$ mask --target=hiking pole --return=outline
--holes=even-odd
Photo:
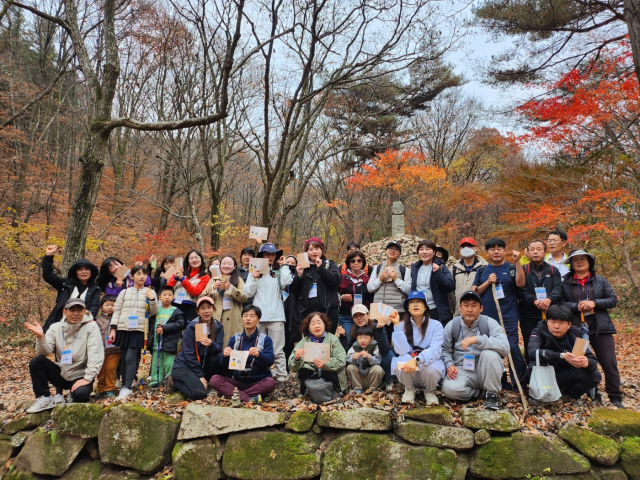
[[[522,401],[525,411],[528,410],[528,404],[521,385],[516,371],[511,353],[509,348],[508,354],[508,358],[510,367],[510,371],[513,377],[515,377],[516,382]],[[495,283],[491,285],[493,297],[496,305],[500,322],[501,325],[505,334],[508,337],[504,323],[500,306],[496,291]]]
[[[163,336],[162,335],[158,335],[158,347],[156,355],[157,367],[156,388],[160,388],[159,371],[160,373],[160,353],[162,346],[162,340]]]

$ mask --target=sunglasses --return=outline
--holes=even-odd
[[[360,259],[353,259],[349,262],[352,263],[361,263],[364,262]]]

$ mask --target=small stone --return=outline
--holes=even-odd
[[[189,479],[217,480],[223,477],[221,468],[219,462],[222,456],[222,448],[216,437],[212,437],[183,442],[178,442],[174,448],[172,453],[173,469],[176,480]]]
[[[141,477],[140,473],[137,472],[132,470],[126,470],[125,473],[126,478],[131,479],[138,479]]]
[[[451,480],[465,480],[467,477],[467,472],[469,467],[469,463],[468,459],[467,454],[461,453],[457,453],[457,460],[455,470]]]
[[[20,449],[24,444],[28,438],[29,435],[26,432],[22,431],[17,433],[11,438],[11,446],[15,449]]]
[[[285,427],[288,430],[300,433],[306,432],[312,429],[314,423],[317,415],[306,410],[301,410],[292,414],[288,420]]]
[[[473,448],[474,444],[474,435],[472,431],[465,428],[452,427],[426,423],[409,420],[405,422],[398,424],[395,431],[398,436],[414,444],[432,446],[440,448],[452,448],[456,450],[464,450]]]
[[[98,480],[103,469],[103,464],[99,461],[83,458],[75,462],[71,467],[59,480]]]
[[[430,407],[421,407],[415,408],[405,411],[404,416],[407,418],[424,421],[424,422],[448,426],[453,425],[453,418],[450,412],[445,406],[432,406]]]
[[[473,429],[484,429],[492,431],[505,432],[505,433],[519,431],[521,427],[517,420],[513,416],[510,412],[504,411],[496,411],[464,408],[461,415],[464,426]]]
[[[627,476],[632,480],[640,480],[640,438],[636,437],[627,437],[621,445],[621,453],[620,458],[622,467]]]
[[[611,466],[615,464],[618,460],[620,452],[620,446],[613,440],[597,434],[585,428],[580,427],[574,424],[566,424],[559,433],[559,436],[588,458],[602,465]]]
[[[0,467],[6,463],[11,457],[13,449],[11,443],[8,441],[1,440],[0,443]]]
[[[491,440],[491,437],[488,431],[484,429],[482,429],[477,431],[474,435],[474,439],[475,445],[483,445],[487,443]]]
[[[37,474],[59,476],[65,473],[82,449],[87,440],[79,437],[66,435],[58,433],[54,430],[47,432],[39,429],[30,436],[14,462],[15,467],[21,470],[31,472]]]
[[[640,436],[640,414],[631,410],[621,409],[598,408],[593,410],[591,415],[588,419],[588,425],[595,431],[603,435],[607,435],[635,436]]]
[[[390,414],[382,410],[378,410],[373,408],[361,408],[357,409],[326,412],[320,412],[317,417],[317,422],[319,426],[349,430],[372,431],[384,431],[391,430],[392,426]]]
[[[186,401],[186,397],[184,397],[184,395],[180,393],[175,393],[170,395],[169,395],[164,399],[165,403],[170,404],[177,404]]]
[[[97,439],[89,439],[86,443],[84,449],[84,450],[92,459],[96,460],[100,460],[100,453]]]
[[[50,419],[51,413],[50,409],[44,411],[27,415],[16,420],[13,420],[4,424],[3,431],[6,434],[12,435],[20,431],[39,426]]]
[[[99,427],[104,413],[102,406],[97,404],[85,403],[58,404],[53,410],[51,417],[54,423],[55,427],[59,432],[71,435],[78,435],[84,438],[93,438],[98,436]]]
[[[625,480],[629,479],[621,467],[611,467],[609,468],[597,468],[596,471],[599,476],[599,480]]]
[[[314,424],[312,430],[313,432],[317,434],[321,434],[323,432],[323,428],[320,426],[316,424]]]

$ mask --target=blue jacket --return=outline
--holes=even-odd
[[[430,286],[432,294],[438,313],[440,322],[444,324],[452,319],[447,294],[455,291],[455,282],[451,273],[442,260],[438,257],[434,257],[432,262],[439,265],[439,269],[430,276]],[[411,274],[412,280],[411,291],[417,290],[418,269],[424,264],[420,260],[411,266]]]
[[[199,377],[204,377],[204,368],[205,363],[212,362],[217,354],[221,353],[223,349],[224,331],[222,324],[215,320],[215,337],[211,346],[207,347],[195,341],[195,324],[199,322],[199,317],[190,322],[183,334],[182,347],[175,358],[173,366],[173,370],[181,368],[187,368],[191,370]]]
[[[235,334],[229,341],[227,346],[235,350],[242,351],[246,351],[255,346],[260,350],[258,357],[249,356],[247,363],[247,368],[251,368],[252,373],[250,378],[239,378],[237,370],[230,370],[233,374],[233,378],[244,383],[254,383],[271,376],[271,367],[274,363],[275,357],[272,340],[269,336],[262,334],[263,339],[257,339],[259,332],[257,327],[253,334],[248,337],[245,332]],[[223,355],[219,358],[222,365],[227,370],[229,365],[229,358]]]

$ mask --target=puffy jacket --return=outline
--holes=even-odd
[[[358,360],[353,361],[353,355],[358,352],[365,350],[369,353],[369,357],[368,362],[370,366],[379,365],[381,364],[381,357],[377,342],[374,340],[364,349],[355,341],[347,353],[346,360],[347,364],[357,364]]]
[[[159,308],[159,303],[157,299],[157,295],[151,290],[154,294],[154,299],[150,300],[145,296],[150,287],[144,287],[138,290],[134,286],[121,291],[116,300],[110,328],[122,331],[135,331],[144,332],[145,324],[147,320],[148,316],[157,315]],[[137,316],[137,328],[129,328],[129,316]]]
[[[323,370],[337,373],[339,379],[341,391],[345,391],[347,387],[346,366],[346,353],[337,337],[329,332],[325,332],[325,337],[322,343],[330,343],[330,361],[326,363]],[[304,336],[297,344],[294,348],[289,358],[288,363],[290,371],[297,372],[302,368],[316,371],[317,369],[313,363],[308,362],[304,362],[303,357],[298,360],[295,359],[295,352],[299,349],[304,349],[304,344],[311,341],[308,336]]]
[[[438,312],[440,323],[445,324],[452,318],[449,306],[448,294],[455,290],[455,283],[452,274],[446,266],[444,261],[437,257],[433,257],[433,263],[439,265],[439,269],[431,274],[430,283],[431,292]],[[411,286],[411,291],[417,290],[418,271],[423,264],[421,260],[411,265],[411,272],[412,279]]]
[[[595,325],[588,325],[591,332],[595,326],[595,334],[616,334],[617,331],[607,310],[615,307],[618,301],[615,293],[608,281],[603,277],[599,275],[593,274],[588,282],[590,295],[590,300],[594,301],[596,305],[594,310],[595,314]],[[574,320],[573,324],[577,326],[581,324],[581,316],[577,307],[579,303],[574,295],[574,288],[577,284],[572,273],[570,272],[564,276],[563,287],[563,303],[569,307],[574,314]],[[589,316],[587,316],[587,321],[589,320]]]
[[[374,337],[378,347],[379,347],[380,356],[385,357],[390,350],[392,350],[389,337],[386,330],[384,326],[378,328],[378,324],[377,320],[370,321],[369,324],[373,328],[374,332]],[[352,347],[347,344],[347,335],[341,335],[338,337],[345,351],[347,351]],[[355,330],[357,330],[357,326],[354,324],[352,332],[347,332],[347,334],[351,333],[355,333]]]
[[[394,269],[398,277],[394,282],[381,282],[378,277],[381,271],[387,267],[386,259],[383,263],[375,267],[372,272],[367,287],[368,291],[373,294],[373,302],[381,302],[390,306],[400,313],[404,313],[404,301],[411,290],[411,272],[409,268],[404,268],[404,276],[401,274],[403,270],[398,260],[391,265]]]
[[[248,297],[253,297],[252,304],[259,307],[262,312],[262,316],[260,320],[262,323],[279,321],[286,322],[282,295],[282,291],[292,283],[293,278],[289,269],[284,267],[275,271],[275,277],[268,274],[263,274],[257,279],[250,273],[244,289],[244,294]]]
[[[476,260],[472,267],[470,272],[467,272],[463,258],[454,263],[451,270],[455,285],[455,303],[456,303],[454,316],[460,315],[459,305],[462,294],[472,289],[477,271],[483,266],[489,265],[487,261],[481,257],[475,256]]]
[[[108,295],[118,296],[122,290],[133,287],[134,283],[131,275],[127,275],[123,280],[123,286],[121,287],[118,286],[116,277],[112,277],[106,285],[104,293]],[[143,286],[148,287],[152,285],[152,281],[150,276],[147,277]]]
[[[341,278],[338,266],[332,260],[328,260],[322,255],[322,263],[319,268],[314,264],[303,270],[302,278],[296,274],[290,287],[290,294],[295,295],[297,300],[299,313],[307,311],[309,302],[309,294],[314,282],[317,284],[317,300],[322,306],[321,312],[326,313],[330,308],[339,306],[338,288]]]
[[[535,289],[537,287],[545,287],[547,298],[551,299],[552,304],[561,303],[563,294],[562,280],[559,270],[543,261],[539,267],[531,262],[522,267],[525,274],[525,286],[519,288],[519,294],[520,298],[519,307],[521,318],[535,318],[542,321],[542,312],[533,304],[537,299]],[[539,279],[536,272],[540,273]]]
[[[178,343],[182,337],[182,333],[186,327],[186,321],[183,312],[175,306],[175,309],[169,318],[163,326],[162,345],[161,351],[174,354],[178,352]],[[147,345],[150,351],[153,347],[156,333],[156,326],[157,314],[149,316],[149,322],[147,340]]]
[[[537,326],[532,332],[528,345],[528,355],[531,360],[529,366],[532,367],[536,365],[536,351],[540,351],[539,357],[541,366],[552,366],[555,368],[563,368],[572,366],[567,362],[559,357],[561,353],[572,351],[577,337],[581,338],[584,336],[582,331],[579,327],[572,326],[564,337],[560,339],[555,338],[549,331],[545,321],[540,321]],[[588,359],[588,364],[587,371],[590,372],[597,368],[597,360],[589,347],[585,355]]]
[[[57,291],[56,304],[43,325],[43,331],[46,333],[50,326],[62,320],[64,307],[77,286],[81,285],[76,274],[78,268],[82,266],[90,267],[91,275],[87,285],[86,295],[84,299],[87,309],[95,319],[100,308],[100,289],[95,282],[99,272],[98,267],[93,264],[89,260],[83,259],[76,261],[69,269],[67,277],[58,277],[53,270],[54,255],[44,255],[42,262],[42,271],[43,279]]]
[[[182,347],[175,358],[173,366],[173,372],[177,369],[184,368],[192,370],[197,376],[201,378],[205,377],[204,372],[204,366],[214,362],[217,355],[222,352],[223,348],[224,331],[223,326],[216,320],[211,320],[215,322],[215,329],[213,341],[210,347],[205,346],[195,341],[195,325],[201,321],[199,316],[188,324],[183,334]]]
[[[271,366],[274,364],[275,356],[272,339],[268,336],[263,334],[256,329],[251,336],[247,336],[244,330],[232,336],[229,340],[227,346],[238,351],[247,351],[254,346],[258,348],[259,352],[258,357],[249,356],[246,366],[251,368],[251,378],[239,378],[237,370],[230,370],[233,374],[233,378],[243,383],[253,383],[271,376]],[[220,362],[224,368],[228,370],[229,362],[229,357],[220,356]]]
[[[69,324],[66,319],[51,326],[42,339],[36,339],[36,354],[47,356],[55,353],[55,362],[61,369],[60,374],[66,380],[71,382],[83,378],[91,383],[101,370],[104,359],[104,349],[101,332],[97,323],[85,316],[81,322],[74,324]],[[60,364],[63,347],[69,345],[72,351],[72,364]]]

